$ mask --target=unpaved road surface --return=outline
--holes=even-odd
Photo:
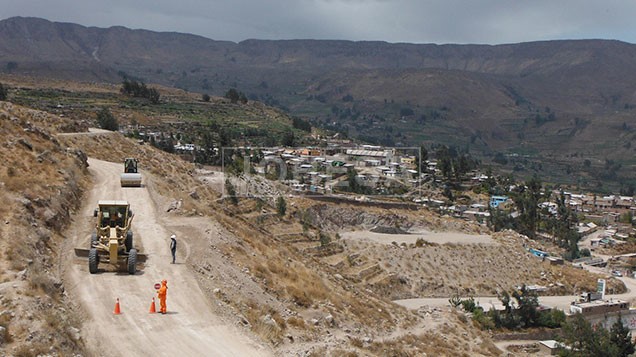
[[[210,302],[197,284],[194,274],[183,263],[193,248],[186,239],[179,239],[177,264],[170,264],[169,235],[175,231],[170,229],[170,221],[162,216],[162,210],[158,210],[153,199],[153,195],[145,185],[147,178],[143,172],[144,188],[121,188],[119,180],[122,165],[89,158],[89,168],[94,178],[94,187],[86,196],[81,209],[73,218],[73,224],[68,234],[73,246],[88,248],[93,224],[92,212],[100,199],[128,200],[135,215],[132,225],[134,233],[134,245],[148,256],[148,261],[134,275],[109,269],[105,264],[99,264],[100,272],[92,275],[88,273],[88,262],[75,257],[71,245],[65,251],[64,268],[65,284],[68,294],[87,311],[81,333],[90,352],[97,356],[270,356],[271,350],[256,343],[237,327],[226,324],[210,310]],[[163,279],[168,281],[167,308],[168,314],[149,314],[151,302],[154,296],[159,310],[159,303],[153,286]],[[121,315],[113,314],[117,297],[120,299]]]
[[[412,299],[394,300],[394,302],[409,309],[418,309],[425,306],[438,308],[450,306],[449,298],[414,298]],[[538,296],[539,303],[552,307],[558,308],[569,313],[569,306],[574,301],[578,301],[579,296],[571,295],[565,295],[561,296]],[[605,296],[606,300],[613,299],[627,301],[632,305],[636,300],[636,279],[629,277],[616,277],[626,285],[627,292],[620,294],[608,294]],[[497,297],[491,296],[489,297],[474,297],[475,301],[487,311],[491,308],[500,309],[504,307]],[[607,269],[586,265],[584,263],[583,267],[592,273],[605,274],[609,275]]]
[[[413,299],[395,300],[393,302],[410,309],[416,310],[422,307],[437,308],[449,307],[450,305],[449,298],[417,298]],[[552,307],[558,308],[568,312],[571,302],[576,300],[578,296],[570,295],[565,296],[539,296],[539,303]],[[500,310],[504,308],[498,297],[494,296],[488,297],[473,297],[476,303],[487,311],[492,308]],[[608,297],[615,297],[619,295],[612,295]]]

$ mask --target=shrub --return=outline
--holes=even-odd
[[[461,301],[462,308],[466,311],[472,313],[476,311],[474,310],[480,309],[477,305],[473,297],[471,297],[469,298]]]
[[[155,104],[159,103],[160,98],[160,94],[155,88],[151,88],[147,87],[145,83],[134,80],[125,79],[120,90],[124,94],[134,97],[137,97],[149,99],[151,103]]]
[[[552,310],[547,310],[540,312],[539,318],[538,322],[539,326],[542,326],[550,328],[557,328],[561,327],[564,322],[565,324],[566,316],[563,311],[556,309],[550,309]]]
[[[490,316],[490,312],[487,314],[481,309],[476,309],[473,313],[472,317],[474,322],[482,329],[486,330],[490,330],[495,328],[495,324]],[[495,311],[496,310],[492,310],[490,311]]]
[[[5,88],[1,82],[0,85],[0,99],[1,101],[5,101],[7,99],[8,91],[6,87]]]
[[[231,88],[226,92],[225,97],[231,101],[231,103],[236,103],[240,101],[242,104],[246,104],[248,101],[246,95],[242,92],[237,91],[235,88]]]
[[[286,202],[283,196],[279,196],[277,200],[277,212],[280,217],[282,217],[285,215],[286,211]]]
[[[99,127],[106,130],[115,131],[119,130],[119,125],[117,120],[111,112],[107,107],[103,107],[97,114],[97,120]]]
[[[330,236],[322,232],[320,232],[319,236],[321,248],[327,246],[331,241],[331,240]]]

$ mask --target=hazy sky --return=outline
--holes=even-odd
[[[226,0],[0,0],[0,19],[17,16],[41,17],[52,21],[76,23],[87,26],[107,27],[119,25],[134,29],[141,28],[157,31],[172,31],[198,34],[212,39],[239,42],[246,39],[334,39],[421,43],[470,43],[495,44],[556,39],[616,39],[636,44],[636,0]]]

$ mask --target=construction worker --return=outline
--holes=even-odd
[[[167,310],[166,304],[167,290],[167,280],[163,279],[161,283],[161,287],[157,290],[159,301],[160,299],[160,313],[165,314],[166,314]]]
[[[172,264],[175,264],[176,258],[176,248],[177,244],[176,239],[176,235],[174,234],[172,234],[170,238],[171,240],[170,244],[170,248],[172,256]]]

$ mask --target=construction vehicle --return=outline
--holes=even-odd
[[[142,177],[138,170],[137,166],[138,162],[135,158],[125,158],[124,163],[124,173],[122,173],[120,179],[122,187],[141,187]]]
[[[130,274],[136,274],[136,266],[138,262],[142,262],[146,260],[146,256],[138,253],[137,249],[133,247],[133,233],[131,229],[131,224],[134,216],[127,201],[111,200],[100,200],[97,207],[94,211],[94,216],[96,220],[95,230],[91,235],[90,247],[88,250],[76,248],[75,252],[77,256],[88,256],[89,273],[93,274],[97,273],[99,264],[103,262],[115,267],[121,271],[126,271]]]

